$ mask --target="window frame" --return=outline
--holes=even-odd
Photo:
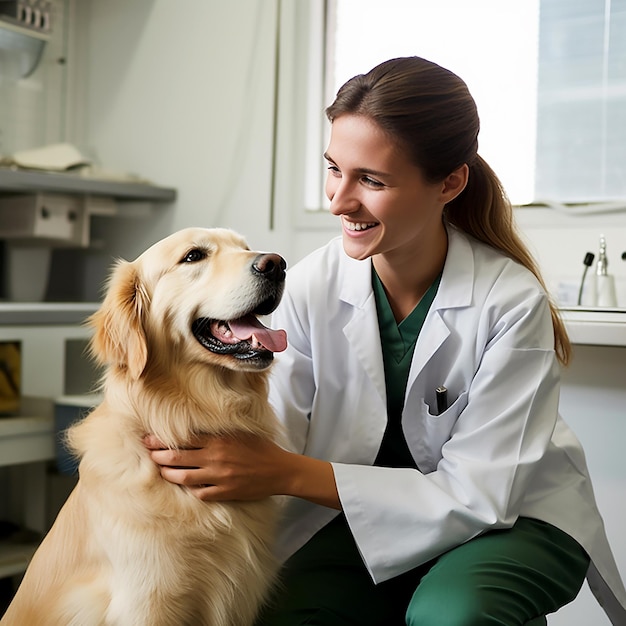
[[[280,25],[280,51],[278,101],[277,158],[275,177],[275,200],[278,213],[289,221],[295,230],[302,231],[331,230],[337,233],[337,218],[330,214],[323,202],[323,183],[325,171],[322,155],[329,128],[324,115],[326,91],[324,83],[326,74],[327,25],[332,3],[328,0],[299,0],[295,2],[282,2]],[[317,192],[317,202],[310,200]]]

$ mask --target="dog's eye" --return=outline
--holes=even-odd
[[[200,261],[207,257],[206,251],[201,249],[196,248],[189,251],[183,258],[181,262],[186,263],[192,263]]]

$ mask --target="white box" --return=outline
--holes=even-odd
[[[37,240],[55,245],[70,245],[84,247],[89,245],[89,226],[84,201],[81,197],[61,194],[40,193],[24,195],[0,196],[0,238],[12,240],[19,239]]]

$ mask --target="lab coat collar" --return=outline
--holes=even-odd
[[[371,259],[359,261],[347,256],[342,247],[338,275],[343,278],[339,290],[339,298],[353,307],[350,319],[343,328],[343,332],[383,402],[386,397],[382,351],[380,342],[375,299],[371,283],[371,272],[372,264]],[[377,341],[370,341],[364,338],[377,339]]]
[[[411,366],[407,383],[407,389],[411,388],[421,371],[432,357],[448,338],[451,332],[443,314],[446,309],[465,307],[471,304],[475,278],[474,257],[471,245],[466,235],[450,225],[446,225],[448,236],[448,250],[439,288],[418,339]]]
[[[433,309],[455,308],[469,306],[472,301],[475,277],[474,254],[467,235],[453,226],[446,223],[448,238],[448,249],[440,286],[432,306]]]
[[[448,235],[448,250],[440,286],[432,306],[432,310],[470,306],[472,299],[474,276],[474,258],[471,245],[466,235],[451,225],[446,224]],[[339,296],[341,300],[357,308],[362,309],[367,305],[369,299],[373,297],[371,282],[371,271],[372,263],[371,258],[363,261],[359,261],[349,257],[342,251],[341,262],[342,267],[339,273],[345,278],[342,282]]]
[[[340,268],[338,275],[342,277],[342,281],[340,288],[339,299],[359,309],[363,309],[368,301],[373,295],[371,284],[371,273],[372,263],[371,258],[362,261],[356,260],[350,257],[344,252],[342,247],[340,261]],[[338,245],[343,246],[339,241]]]
[[[408,386],[409,390],[419,373],[432,356],[441,346],[450,334],[450,330],[442,315],[445,309],[462,307],[471,305],[474,279],[474,257],[471,245],[466,235],[451,226],[447,226],[448,236],[448,249],[440,286],[424,325],[425,332],[420,333],[409,374]],[[382,353],[379,342],[364,341],[364,337],[378,337],[378,327],[375,300],[371,283],[371,259],[357,261],[347,256],[341,248],[340,267],[339,275],[343,277],[339,292],[340,299],[353,307],[353,314],[343,330],[379,395],[384,401],[386,394],[382,363]],[[341,241],[335,245],[341,246]]]

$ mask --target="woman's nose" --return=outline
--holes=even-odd
[[[334,215],[339,215],[355,211],[360,207],[360,202],[354,193],[352,188],[345,179],[333,179],[328,180],[326,186],[326,194],[330,202],[329,210]]]

